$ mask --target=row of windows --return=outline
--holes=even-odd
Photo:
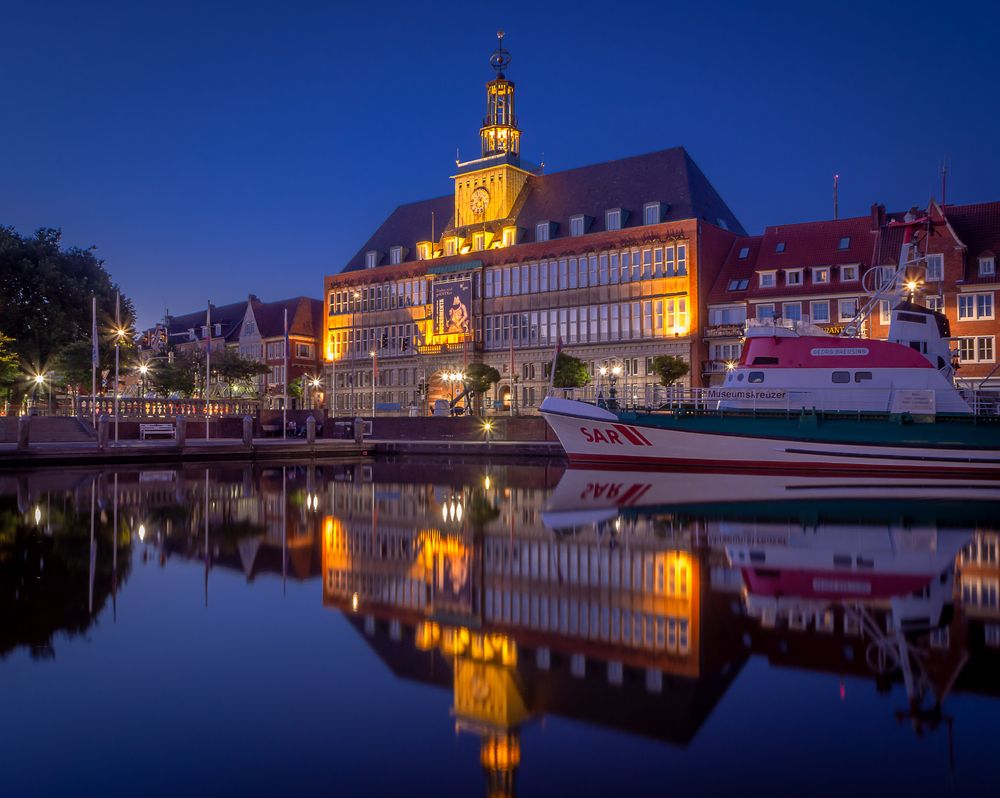
[[[313,344],[300,342],[292,342],[291,354],[296,358],[311,359],[313,356]],[[268,342],[266,349],[266,356],[268,360],[283,358],[285,353],[284,345],[284,341]],[[260,345],[258,344],[246,347],[247,350],[253,350],[259,353]]]
[[[483,328],[485,349],[503,348],[512,344],[516,347],[553,346],[560,338],[565,344],[588,343],[661,337],[674,333],[686,335],[688,324],[687,297],[672,298],[628,303],[617,303],[516,314],[504,314],[485,316]]]
[[[421,278],[397,281],[364,287],[331,291],[328,299],[330,315],[410,307],[416,305],[426,305],[428,301],[427,294],[427,281]]]
[[[574,257],[486,269],[484,296],[488,298],[633,282],[664,277],[686,276],[688,272],[688,255],[687,244],[680,243],[639,249],[597,253],[586,256]]]
[[[810,311],[810,318],[814,324],[828,324],[832,322],[831,311],[831,300],[817,300],[808,303],[798,302],[790,302],[782,303],[780,307],[781,318],[793,320],[803,320],[803,304],[807,306]],[[852,298],[836,300],[837,321],[844,322],[853,320],[858,311],[858,298]],[[756,305],[756,319],[776,319],[778,309],[775,303],[762,303]]]
[[[333,332],[333,347],[335,355],[346,357],[368,357],[373,350],[381,356],[412,353],[417,342],[417,324],[410,323],[375,327],[351,328]]]

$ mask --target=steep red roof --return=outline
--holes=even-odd
[[[744,301],[750,291],[758,254],[763,236],[744,236],[736,239],[716,280],[709,292],[707,299],[708,304]],[[742,281],[746,281],[746,285],[741,289]]]
[[[284,332],[284,310],[288,310],[289,335],[316,338],[321,336],[323,304],[321,300],[304,297],[298,297],[272,302],[263,302],[254,297],[251,302],[258,329],[262,338],[270,338],[282,336]]]
[[[1000,252],[1000,202],[992,202],[964,205],[947,205],[944,209],[945,217],[961,241],[967,248],[966,269],[965,276],[966,282],[998,283],[997,275],[980,277],[978,273],[978,257]]]

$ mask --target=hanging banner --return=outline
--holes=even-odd
[[[436,335],[467,334],[471,332],[472,285],[471,278],[462,280],[443,282],[436,280],[432,283],[432,299],[434,318],[434,331]]]

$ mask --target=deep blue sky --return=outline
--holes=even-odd
[[[504,27],[513,60],[508,74],[517,84],[524,156],[556,170],[677,145],[685,145],[748,229],[832,215],[831,175],[841,173],[841,215],[865,213],[874,200],[902,209],[939,193],[938,168],[943,155],[950,157],[949,202],[1000,200],[1000,87],[996,35],[1000,14],[992,4],[888,3],[587,3],[282,3],[54,3],[7,0],[3,12],[0,222],[28,233],[40,226],[62,227],[66,244],[96,245],[113,276],[135,300],[141,324],[213,302],[235,301],[252,292],[271,300],[302,293],[321,296],[323,274],[336,272],[397,203],[448,193],[456,146],[465,158],[475,154],[496,28]]]

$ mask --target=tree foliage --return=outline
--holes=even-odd
[[[21,375],[19,360],[14,347],[14,340],[0,332],[0,403],[11,396],[14,387]]]
[[[553,386],[557,388],[580,388],[586,386],[591,379],[588,367],[585,362],[564,352],[560,352],[557,358]]]
[[[186,352],[175,352],[172,361],[160,361],[149,370],[147,377],[148,383],[155,394],[165,397],[173,397],[190,398],[196,393],[197,378],[200,372],[200,363],[198,359]]]
[[[497,369],[484,363],[476,363],[469,365],[465,372],[465,386],[473,392],[474,401],[477,406],[477,412],[482,413],[482,397],[490,388],[501,380],[501,374]]]
[[[668,387],[681,378],[689,373],[690,367],[688,363],[682,358],[670,355],[663,355],[653,358],[653,364],[654,371],[659,377],[662,385]]]
[[[98,325],[102,335],[100,347],[101,367],[113,369],[113,343],[111,331],[114,326],[116,285],[92,249],[61,248],[61,232],[57,229],[41,228],[31,237],[20,236],[13,228],[0,226],[0,332],[13,339],[22,370],[51,371],[63,348],[78,342],[90,342],[92,319],[92,296],[97,298]],[[135,321],[132,302],[122,294],[121,301],[121,326],[131,330]],[[134,335],[130,335],[122,343],[130,349]],[[75,365],[80,358],[71,358]],[[85,381],[89,385],[89,371]]]
[[[242,356],[239,352],[227,348],[225,351],[213,357],[211,367],[213,378],[216,382],[218,391],[225,397],[230,398],[238,396],[255,396],[259,393],[258,378],[269,372],[269,367],[262,362]]]

